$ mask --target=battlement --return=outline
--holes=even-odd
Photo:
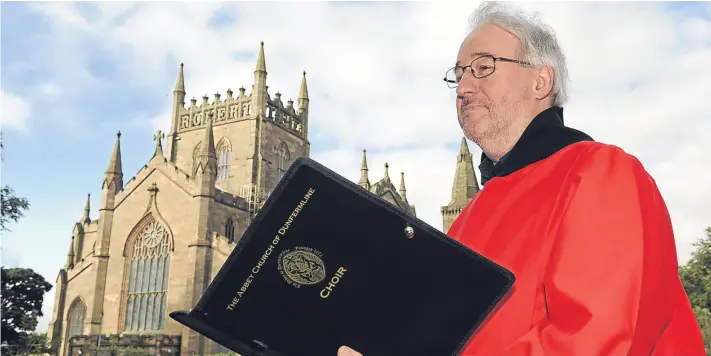
[[[251,94],[246,96],[244,87],[240,87],[237,96],[233,96],[233,90],[227,89],[226,96],[223,100],[220,93],[216,93],[211,103],[208,96],[204,95],[200,104],[197,103],[197,99],[191,98],[189,107],[179,107],[179,132],[191,130],[204,127],[207,118],[212,114],[215,126],[228,122],[242,120],[251,118],[253,113],[252,107]]]
[[[281,98],[281,93],[277,92],[274,97],[274,99],[268,96],[267,105],[266,120],[270,121],[291,132],[299,136],[303,135],[303,129],[304,122],[303,118],[304,112],[301,108],[297,111],[294,106],[294,102],[291,99],[287,101],[287,105],[285,106]]]
[[[215,93],[212,102],[207,95],[202,96],[202,101],[198,104],[198,99],[192,98],[187,106],[185,102],[186,96],[183,63],[181,65],[175,90],[176,98],[175,109],[173,120],[179,121],[173,123],[179,132],[197,130],[205,127],[208,117],[213,116],[213,125],[217,126],[236,121],[252,119],[262,116],[266,120],[300,137],[304,137],[307,131],[308,113],[308,91],[306,81],[306,73],[304,72],[298,96],[298,109],[294,105],[294,101],[290,99],[284,105],[280,92],[270,95],[266,80],[267,75],[263,43],[261,43],[257,63],[252,93],[246,94],[244,86],[239,88],[239,93],[235,94],[231,89],[227,90],[224,100],[220,93]]]
[[[252,94],[246,95],[244,87],[240,87],[238,95],[234,96],[234,92],[229,88],[223,100],[220,93],[215,93],[212,102],[206,94],[202,98],[202,102],[198,104],[197,99],[192,98],[188,107],[179,107],[179,132],[187,131],[202,128],[206,125],[206,119],[212,114],[214,120],[213,125],[217,126],[225,123],[255,118],[257,114],[253,109]],[[273,97],[267,93],[267,103],[265,119],[299,136],[303,135],[304,111],[294,106],[294,101],[290,99],[285,105],[282,100],[281,93],[277,92]]]
[[[219,189],[215,189],[215,201],[222,204],[240,209],[246,211],[247,211],[248,207],[247,200],[243,197],[237,196]]]

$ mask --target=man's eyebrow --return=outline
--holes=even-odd
[[[470,54],[470,58],[474,58],[482,56],[492,56],[493,54],[489,52],[475,52]],[[461,66],[461,60],[458,59],[455,64],[455,66]]]
[[[470,58],[472,58],[481,56],[490,55],[488,56],[493,55],[493,54],[489,52],[475,52],[470,55]]]

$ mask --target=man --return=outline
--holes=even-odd
[[[678,276],[674,237],[667,209],[655,183],[637,159],[617,147],[596,142],[584,133],[563,126],[563,106],[567,97],[567,74],[564,56],[553,33],[525,16],[496,4],[484,4],[475,12],[473,30],[461,44],[455,68],[447,73],[446,80],[457,93],[458,120],[467,137],[483,150],[481,169],[484,188],[465,208],[448,232],[450,236],[512,271],[517,279],[514,289],[473,335],[462,355],[579,356],[593,355],[668,356],[705,356],[700,330]],[[344,346],[338,355],[361,355]]]

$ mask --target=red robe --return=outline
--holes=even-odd
[[[590,141],[578,140],[538,159],[492,178],[465,208],[448,232],[450,236],[513,272],[516,277],[514,289],[476,332],[462,356],[504,355],[509,356],[705,356],[701,333],[678,275],[678,266],[671,221],[663,199],[654,181],[636,158],[613,146]]]

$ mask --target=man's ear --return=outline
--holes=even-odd
[[[551,95],[553,86],[555,79],[554,72],[552,68],[547,66],[537,68],[536,73],[534,92],[534,96],[539,100],[542,100]]]

